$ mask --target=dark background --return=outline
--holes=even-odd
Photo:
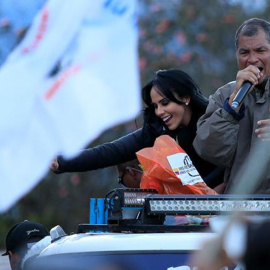
[[[215,0],[202,1],[198,0],[139,0],[138,10],[139,16],[138,21],[140,29],[139,40],[140,69],[142,86],[152,78],[156,70],[172,68],[182,69],[191,75],[201,88],[204,94],[208,96],[225,83],[234,80],[237,70],[237,66],[235,57],[234,36],[236,30],[247,18],[256,17],[270,20],[270,5],[264,0],[241,1]],[[12,225],[25,219],[38,221],[46,225],[48,230],[59,223],[68,233],[76,230],[77,224],[88,222],[89,216],[89,197],[104,197],[108,191],[118,186],[116,180],[117,175],[114,167],[104,169],[85,173],[73,173],[58,175],[49,172],[39,184],[6,213],[0,215],[0,248],[4,246],[4,239],[7,231]],[[28,0],[20,1],[11,0],[0,2],[0,63],[3,64],[9,52],[14,48],[35,14],[43,4],[45,0]],[[106,131],[95,141],[91,143],[89,147],[113,140],[139,127],[141,122],[138,115],[138,119],[133,119],[128,123],[114,127]]]

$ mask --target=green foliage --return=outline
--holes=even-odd
[[[159,69],[178,68],[182,69],[190,74],[199,85],[207,97],[219,87],[227,82],[235,79],[235,75],[237,71],[237,65],[235,57],[234,36],[236,29],[247,19],[253,17],[258,17],[268,20],[269,5],[261,12],[249,10],[244,10],[241,4],[230,4],[230,1],[224,0],[219,1],[215,0],[204,1],[198,0],[166,1],[140,1],[144,9],[140,21],[140,56],[141,80],[143,85],[152,78],[155,71]]]

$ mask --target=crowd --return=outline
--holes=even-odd
[[[232,193],[237,182],[239,173],[244,170],[246,161],[254,157],[255,150],[262,142],[265,149],[268,149],[270,134],[270,96],[270,84],[269,80],[270,72],[270,23],[261,19],[253,18],[244,22],[237,30],[235,36],[236,57],[239,69],[236,75],[235,81],[229,82],[220,88],[208,98],[204,97],[198,86],[188,74],[181,70],[175,69],[161,70],[157,71],[155,77],[141,89],[142,98],[145,104],[143,127],[115,141],[84,150],[75,158],[68,160],[59,155],[51,164],[51,170],[56,173],[88,171],[118,164],[119,183],[125,187],[136,188],[140,187],[140,178],[143,172],[136,159],[136,152],[147,147],[152,147],[157,137],[165,134],[173,138],[188,155],[206,184],[220,193]],[[260,174],[260,181],[255,186],[253,193],[268,194],[270,190],[270,167],[266,166]],[[220,269],[223,265],[223,258],[232,259],[226,249],[222,249],[222,256],[214,258],[221,263],[211,263],[211,257],[201,256],[197,262],[201,269],[210,269],[205,267],[206,263],[201,258],[207,258],[208,267],[211,265],[212,269]],[[243,84],[248,81],[253,85],[248,94],[236,109],[232,108],[232,104]],[[247,246],[241,256],[249,269],[253,258],[256,254],[255,250],[250,251],[250,247],[255,243],[251,241],[247,241]],[[12,269],[17,269],[18,259],[13,263],[15,253],[13,248],[7,240],[7,251],[4,255],[9,255]],[[259,229],[250,225],[249,235],[258,234]],[[256,161],[260,158],[269,160],[269,151],[267,156],[255,157]],[[15,226],[7,236],[8,240],[17,228]],[[263,249],[268,245],[258,245],[257,251]],[[262,228],[269,228],[269,223],[263,223]],[[246,178],[246,185],[255,180]],[[43,230],[43,236],[47,235],[47,231]],[[266,251],[263,256],[270,257]],[[207,248],[202,250],[206,252]]]

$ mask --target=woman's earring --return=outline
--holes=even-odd
[[[187,102],[184,104],[188,106],[190,104]]]

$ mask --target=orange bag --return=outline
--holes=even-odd
[[[207,186],[192,163],[189,157],[181,147],[176,142],[176,141],[167,135],[162,135],[156,139],[154,146],[149,148],[145,148],[137,152],[136,154],[143,168],[143,173],[140,187],[144,189],[151,188],[156,189],[159,194],[210,194],[212,195],[217,193]]]

